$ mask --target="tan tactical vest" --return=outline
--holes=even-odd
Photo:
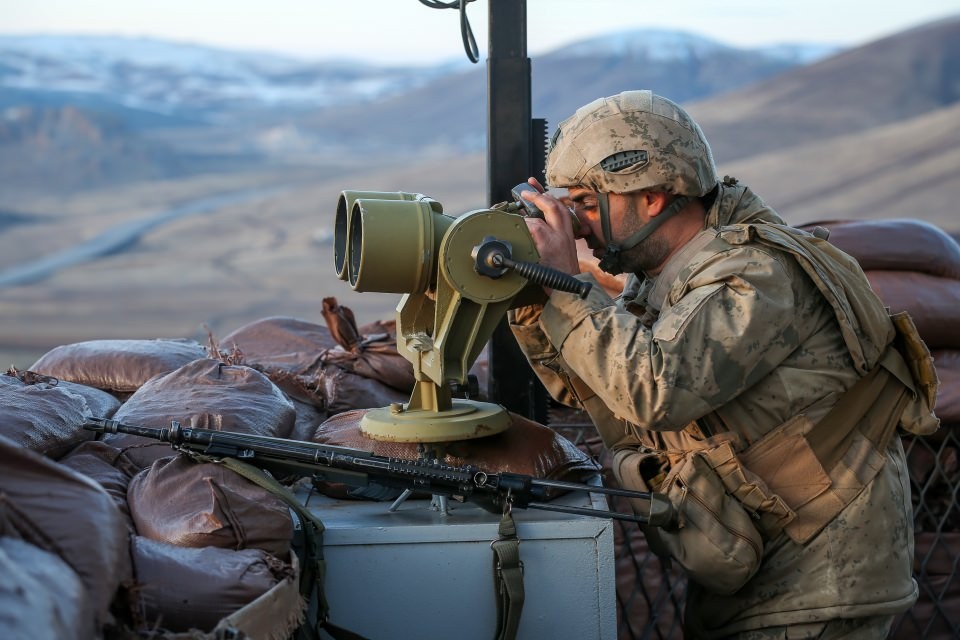
[[[732,246],[758,242],[793,255],[832,307],[853,362],[863,377],[834,403],[815,403],[808,412],[795,416],[746,448],[743,443],[730,442],[740,468],[731,474],[729,455],[715,465],[731,495],[738,496],[750,493],[751,485],[738,486],[738,477],[757,476],[765,485],[763,493],[781,498],[793,513],[785,518],[779,510],[772,519],[757,515],[768,539],[784,530],[797,544],[807,542],[848,505],[876,475],[884,464],[886,449],[898,426],[919,436],[933,433],[940,424],[933,411],[938,382],[931,355],[907,313],[890,316],[873,291],[856,261],[822,239],[785,225],[764,222],[720,227],[718,235]],[[634,446],[627,438],[615,443],[608,433],[604,439],[615,448],[636,446],[662,450],[675,461],[687,451],[708,449],[728,429],[712,414],[676,433],[640,432]],[[575,378],[570,383],[604,435],[605,409],[595,394]],[[773,521],[776,526],[763,527],[765,521]],[[694,242],[700,250],[707,244]]]
[[[931,355],[906,312],[891,316],[876,297],[857,262],[822,239],[784,225],[762,223],[733,225],[721,228],[718,235],[733,246],[755,241],[793,255],[833,308],[853,362],[863,377],[828,410],[799,414],[737,454],[743,466],[760,477],[797,514],[783,529],[797,543],[807,542],[848,505],[876,475],[884,464],[886,447],[898,426],[919,436],[933,433],[940,424],[933,411],[938,382]]]

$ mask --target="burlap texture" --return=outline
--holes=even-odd
[[[42,356],[31,366],[30,370],[64,380],[78,383],[124,396],[133,392],[154,376],[169,372],[187,363],[207,355],[203,346],[192,340],[180,339],[132,340],[105,340],[87,341],[58,346]]]
[[[138,534],[152,540],[191,548],[214,547],[228,549],[260,549],[280,558],[288,557],[293,531],[293,525],[287,505],[278,497],[220,464],[195,462],[185,455],[160,459],[133,478],[129,485],[127,495],[129,509]]]
[[[165,427],[175,420],[186,426],[229,431],[274,437],[287,437],[293,428],[297,415],[291,401],[264,375],[250,367],[224,364],[216,360],[199,359],[146,383],[123,404],[113,417],[117,420],[131,424],[154,427]],[[161,458],[174,455],[170,445],[142,437],[124,434],[110,434],[103,439],[110,445],[126,451],[132,461],[144,468]]]

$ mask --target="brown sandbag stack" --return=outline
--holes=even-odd
[[[210,332],[208,349],[213,357],[225,363],[248,366],[266,375],[292,402],[296,412],[295,423],[288,437],[292,439],[303,440],[326,418],[323,402],[317,399],[317,390],[309,387],[307,381],[309,377],[300,373],[314,370],[318,365],[318,348],[321,352],[334,345],[327,328],[295,318],[274,316],[252,322],[231,333],[220,344]]]
[[[121,586],[131,584],[132,577],[128,530],[123,518],[110,496],[98,485],[88,478],[25,448],[9,439],[0,437],[0,526],[0,537],[16,538],[57,556],[75,572],[83,586],[88,603],[75,603],[82,608],[80,628],[84,637],[97,637],[101,628],[110,618],[110,605]]]
[[[93,434],[81,428],[86,417],[92,412],[85,396],[68,390],[67,386],[58,384],[56,380],[42,380],[34,379],[32,383],[24,381],[14,375],[1,375],[0,380],[0,435],[30,450],[55,459],[60,457],[79,444],[93,438]]]
[[[308,404],[320,410],[323,418],[351,409],[379,407],[408,400],[414,384],[412,367],[396,350],[395,327],[393,323],[374,323],[358,327],[351,310],[338,304],[335,298],[324,298],[323,313],[326,326],[288,317],[272,317],[252,322],[220,339],[218,349],[239,351],[243,363],[264,373],[296,402]],[[298,433],[305,434],[315,425],[297,424]],[[315,417],[298,406],[298,412],[304,416],[300,423]]]
[[[264,375],[250,367],[225,364],[213,359],[200,359],[187,364],[171,372],[149,380],[120,407],[113,417],[120,422],[151,427],[166,427],[174,420],[191,427],[221,430],[281,438],[289,436],[295,421],[295,409],[287,397]],[[150,439],[126,434],[109,434],[102,441],[126,452],[132,461],[144,469],[160,458],[174,455],[170,445]]]
[[[249,606],[263,613],[262,597],[291,581],[290,548],[294,528],[287,506],[280,499],[219,464],[195,462],[175,452],[167,443],[115,433],[100,441],[86,443],[63,458],[63,464],[83,471],[102,484],[129,515],[125,522],[133,539],[134,586],[127,600],[118,604],[124,626],[171,639],[184,632],[200,639],[228,616],[235,616],[251,629],[263,630],[253,615],[243,613]],[[296,413],[289,399],[265,376],[249,367],[201,358],[147,381],[113,415],[118,421],[149,426],[167,426],[173,419],[190,426],[233,431],[271,437],[286,437],[292,428]],[[293,600],[274,601],[266,613],[280,612],[287,623],[276,623],[278,638],[288,636],[302,615],[302,605],[295,590]]]
[[[54,627],[67,625],[82,638],[141,633],[164,639],[222,637],[239,629],[252,637],[286,639],[303,619],[304,607],[299,591],[299,569],[290,549],[294,529],[289,510],[280,499],[220,465],[192,463],[165,443],[113,435],[100,442],[81,426],[89,414],[150,426],[166,426],[173,420],[192,426],[285,438],[292,430],[296,414],[289,398],[264,375],[250,368],[205,358],[206,351],[190,341],[174,341],[174,358],[156,341],[136,341],[148,349],[117,349],[119,341],[91,341],[78,350],[62,349],[41,359],[39,368],[94,383],[115,393],[53,377],[48,373],[11,371],[0,379],[0,417],[15,442],[0,441],[0,540],[19,538],[36,546],[38,553],[52,552],[66,563],[59,586],[45,583],[37,573],[11,572],[29,593],[17,590],[1,602],[34,613],[16,623],[38,632],[23,637],[72,637]],[[37,471],[17,461],[32,454],[28,447],[60,459]],[[79,597],[70,596],[70,571],[77,575]],[[122,554],[122,566],[117,568],[107,552]],[[178,544],[150,540],[139,533]],[[154,468],[142,470],[159,458]]]
[[[135,476],[128,487],[128,503],[136,529],[131,548],[137,584],[135,610],[140,614],[133,625],[139,629],[162,629],[167,640],[178,638],[177,633],[191,631],[190,638],[219,638],[214,631],[229,618],[232,627],[267,638],[287,638],[303,619],[304,605],[298,591],[299,581],[295,555],[290,553],[294,529],[288,506],[280,498],[220,464],[195,461],[185,454],[159,460]]]
[[[122,400],[127,398],[148,380],[155,376],[170,372],[189,362],[208,356],[205,348],[195,341],[183,339],[157,339],[153,340],[93,340],[58,346],[42,356],[30,367],[31,371],[110,392]]]
[[[230,333],[218,342],[217,351],[237,352],[240,362],[265,374],[290,397],[301,402],[322,404],[322,399],[317,398],[315,392],[309,385],[309,381],[320,367],[323,354],[336,345],[327,327],[296,318],[275,316],[254,321]]]
[[[48,375],[40,374],[30,370],[20,370],[12,367],[6,372],[6,376],[13,377],[28,385],[43,384],[59,387],[60,389],[76,395],[82,396],[86,402],[89,414],[104,417],[111,417],[121,404],[120,400],[108,392],[82,384],[61,380]]]
[[[935,410],[941,421],[941,430],[923,439],[907,435],[904,440],[913,490],[916,541],[914,575],[920,585],[920,598],[912,610],[898,621],[893,637],[906,639],[921,635],[927,639],[953,637],[952,629],[960,625],[960,581],[954,569],[960,556],[960,525],[955,497],[960,478],[960,374],[960,244],[948,234],[931,224],[917,220],[897,219],[880,221],[839,221],[812,223],[803,227],[809,231],[818,226],[829,229],[829,242],[857,259],[875,291],[891,312],[908,311],[933,356],[940,383]]]
[[[127,500],[138,535],[156,541],[192,548],[215,547],[225,549],[260,549],[282,559],[288,557],[293,533],[293,525],[287,504],[277,496],[244,478],[223,465],[210,462],[197,463],[184,454],[159,460],[133,478],[128,487]]]
[[[92,479],[106,491],[125,518],[131,533],[134,529],[127,501],[127,493],[130,482],[141,469],[124,452],[101,441],[89,441],[81,444],[59,460],[61,464]]]
[[[0,626],[4,638],[17,639],[55,638],[59,640],[85,640],[91,636],[91,623],[85,614],[90,608],[83,585],[76,573],[58,556],[16,538],[0,537]]]
[[[375,327],[384,331],[378,332],[362,331],[357,325],[351,310],[338,304],[334,297],[323,298],[322,314],[338,346],[328,352],[324,357],[325,362],[337,365],[345,370],[368,379],[377,381],[395,390],[409,394],[412,390],[416,382],[411,364],[398,353],[394,324],[377,323]],[[354,403],[353,408],[359,408]]]
[[[289,637],[303,619],[305,607],[298,590],[298,572],[294,566],[258,549],[228,550],[214,547],[188,548],[156,541],[136,535],[132,542],[132,554],[138,582],[137,594],[142,610],[141,629],[150,631],[150,637],[169,639],[178,637],[178,632],[191,632],[183,637],[194,638],[250,637],[281,640]],[[245,621],[233,623],[233,635],[206,635],[231,616],[243,617]],[[259,599],[272,593],[273,597],[266,607],[256,605]],[[247,608],[258,609],[259,615],[242,616]]]

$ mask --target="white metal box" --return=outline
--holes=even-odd
[[[469,640],[494,638],[496,619],[492,541],[498,537],[499,517],[471,504],[450,503],[448,516],[430,508],[430,500],[408,500],[392,513],[388,503],[337,501],[315,493],[299,497],[324,523],[323,547],[327,570],[325,586],[331,622],[373,640]],[[514,509],[523,566],[525,599],[517,637],[521,640],[549,639],[610,640],[616,639],[615,572],[612,523],[609,519],[527,509]],[[606,510],[606,502],[600,494],[572,494],[556,499],[558,503]]]

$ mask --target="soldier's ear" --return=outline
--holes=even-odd
[[[671,198],[670,194],[664,192],[652,191],[644,191],[641,195],[646,206],[646,210],[649,216],[654,217],[663,211],[670,204]]]

